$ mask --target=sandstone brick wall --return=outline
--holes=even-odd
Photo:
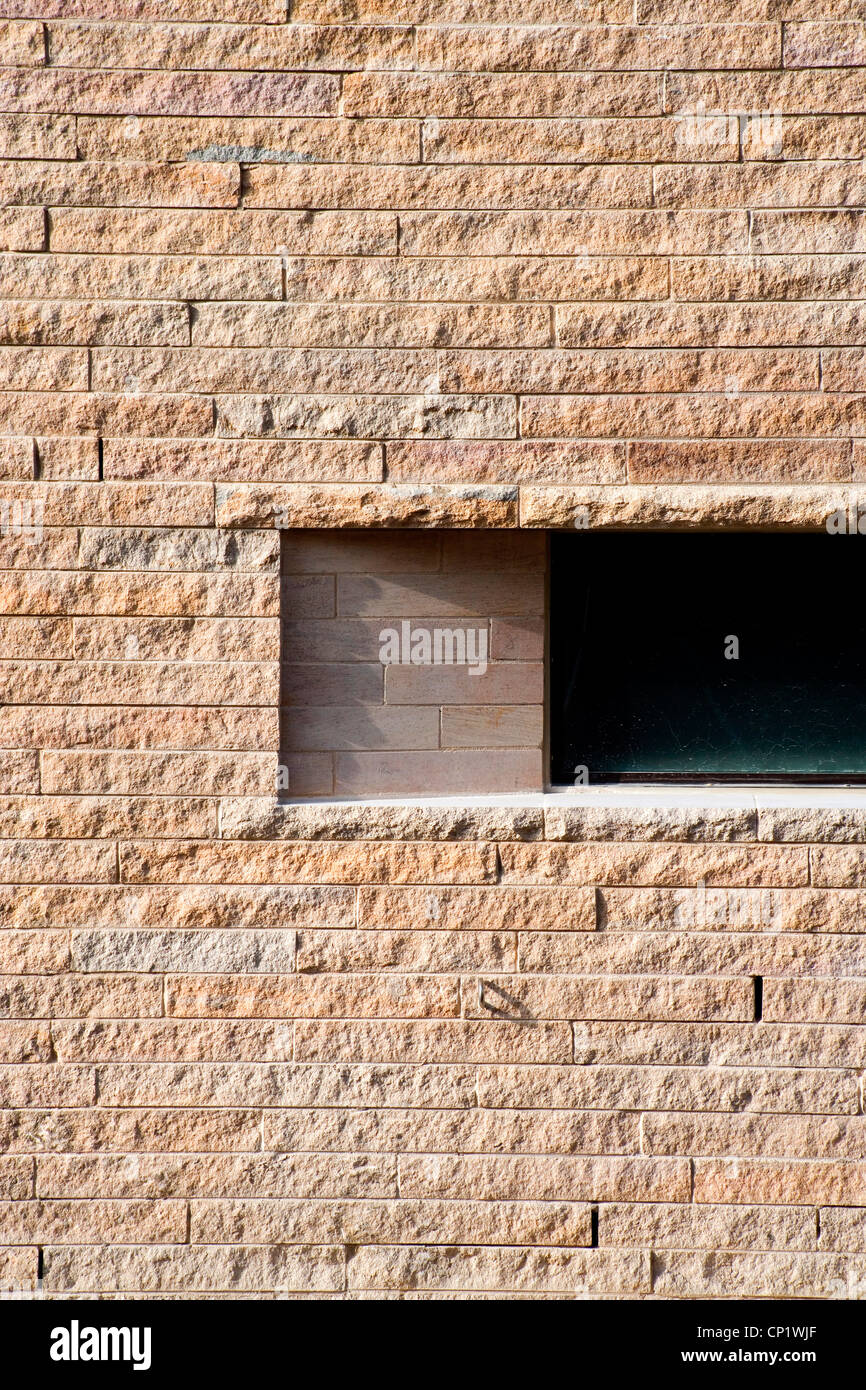
[[[304,530],[385,528],[399,553],[432,556],[468,596],[479,555],[492,556],[500,596],[515,579],[524,533],[573,525],[820,527],[864,482],[864,25],[859,0],[0,0],[0,1286],[47,1295],[863,1297],[866,814],[856,801],[810,809],[767,796],[629,809],[628,800],[520,805],[277,804],[275,770],[281,757],[293,763],[296,795],[401,793],[393,780],[347,774],[335,721],[323,748],[290,747],[299,737],[279,654],[304,622],[363,621],[361,610],[309,613],[291,554],[323,555]],[[481,703],[467,736],[466,709],[443,690],[436,753],[489,746],[489,703],[533,710],[529,748],[537,769],[537,676]],[[534,571],[516,587],[536,615]],[[373,561],[352,572],[381,587]],[[479,600],[478,617],[512,616]]]

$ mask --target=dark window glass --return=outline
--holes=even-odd
[[[866,537],[823,534],[574,533],[551,536],[551,780],[556,784],[574,784],[577,769],[587,768],[588,781],[665,778],[866,780]]]

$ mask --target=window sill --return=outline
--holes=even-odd
[[[631,784],[550,790],[546,792],[508,795],[420,797],[381,799],[328,799],[224,798],[220,804],[220,833],[224,839],[365,840],[468,840],[797,842],[866,843],[866,787],[733,785],[685,787]]]

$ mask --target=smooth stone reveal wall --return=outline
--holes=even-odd
[[[553,527],[822,529],[839,513],[853,532],[866,508],[864,50],[861,0],[636,0],[75,0],[5,0],[0,41],[0,1294],[273,1298],[862,1298],[865,1287],[866,816],[856,795],[691,794],[540,796],[542,534]],[[487,626],[491,677],[426,689],[412,665],[377,670],[302,689],[305,656],[338,649],[344,624],[438,617]],[[410,549],[438,612],[389,612]],[[755,588],[783,600],[785,575],[772,573]]]

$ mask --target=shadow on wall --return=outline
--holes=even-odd
[[[282,533],[281,795],[289,797],[477,794],[540,791],[543,786],[545,600],[547,545],[544,533],[448,531],[334,531]]]

